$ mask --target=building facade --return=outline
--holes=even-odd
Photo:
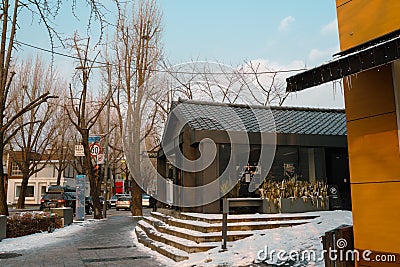
[[[355,266],[400,266],[400,193],[400,112],[400,0],[337,0],[336,5],[340,44],[341,50],[338,54],[338,58],[322,66],[288,78],[288,91],[297,91],[335,79],[343,78],[348,135],[348,143],[352,200],[354,240],[354,246],[361,254],[365,251],[372,251],[369,258],[374,259],[376,255],[392,259],[386,262],[373,260],[369,261],[362,259]]]
[[[32,205],[40,204],[41,197],[46,193],[47,189],[50,185],[56,185],[57,181],[58,171],[55,166],[55,161],[51,162],[44,161],[38,163],[37,168],[40,169],[45,164],[44,168],[29,178],[26,197],[25,200],[25,204]],[[9,154],[5,154],[3,158],[3,164],[7,173],[7,202],[10,206],[16,204],[18,200],[22,181],[22,173],[18,165]],[[62,172],[60,183],[62,185],[75,185],[75,172],[71,165]]]
[[[202,186],[210,183],[225,173],[232,160],[234,165],[229,175],[239,181],[245,177],[246,170],[254,169],[251,179],[280,181],[293,179],[307,182],[323,181],[338,187],[342,197],[342,208],[351,209],[347,150],[346,121],[344,110],[337,110],[283,107],[273,107],[269,108],[261,106],[227,105],[215,103],[188,101],[178,101],[173,109],[174,113],[178,108],[181,117],[186,123],[179,133],[179,138],[174,139],[169,136],[169,130],[174,131],[175,123],[169,123],[163,137],[163,146],[158,155],[158,171],[162,176],[171,180],[174,184],[185,187]],[[168,157],[177,157],[168,150],[169,145],[178,145],[183,156],[188,159],[195,160],[201,156],[200,150],[201,142],[209,138],[216,144],[216,153],[215,158],[207,168],[194,172],[184,171],[170,164]],[[260,132],[270,132],[274,131],[275,144],[270,147],[272,165],[269,170],[262,170],[269,167],[267,163],[259,164],[260,156],[265,148],[260,138]],[[197,207],[185,208],[181,210],[209,213],[217,213],[221,211],[221,204],[219,200]],[[249,144],[242,144],[240,139],[233,145],[228,133],[237,133],[243,131],[249,139]],[[197,197],[200,196],[183,196],[181,192],[174,192],[174,203],[180,203],[180,198]],[[248,160],[239,163],[238,155],[247,149],[249,150]],[[238,197],[257,196],[247,190],[241,190]],[[158,190],[159,198],[164,199],[166,193]],[[243,128],[239,127],[238,119],[242,122]],[[233,153],[233,146],[238,149]]]

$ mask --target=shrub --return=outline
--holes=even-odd
[[[32,212],[26,212],[16,213],[11,216],[7,217],[7,227],[6,231],[7,238],[11,238],[23,236],[42,232],[47,231],[52,228],[61,228],[61,217],[55,214],[51,214],[46,212],[38,212],[34,211]]]

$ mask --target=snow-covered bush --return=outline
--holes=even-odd
[[[12,215],[7,218],[7,238],[11,238],[28,235],[41,232],[48,231],[53,228],[61,228],[61,219],[58,215],[45,212],[33,211],[31,212],[26,212],[16,213]]]

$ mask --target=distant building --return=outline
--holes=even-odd
[[[274,160],[268,175],[268,179],[280,180],[293,178],[305,181],[324,181],[330,184],[337,185],[341,194],[344,208],[351,209],[347,147],[346,124],[345,110],[321,109],[286,107],[270,107],[276,127],[276,151]],[[248,166],[254,166],[260,155],[260,140],[259,135],[260,129],[268,131],[270,126],[269,109],[263,106],[249,106],[231,104],[227,105],[215,103],[190,101],[180,101],[174,105],[179,108],[181,115],[187,123],[181,130],[178,140],[168,140],[168,137],[164,136],[164,146],[179,142],[180,149],[185,157],[192,160],[200,157],[199,142],[205,138],[211,138],[217,145],[217,155],[212,164],[203,171],[195,172],[189,172],[183,171],[169,164],[163,148],[159,151],[158,160],[158,172],[163,176],[172,180],[175,184],[188,187],[205,185],[213,181],[224,171],[229,160],[231,148],[229,136],[225,131],[240,131],[237,121],[239,117],[246,129],[250,144],[250,157],[248,161]],[[185,208],[182,210],[210,213],[220,212],[220,200],[197,208]],[[239,173],[235,174],[239,180],[246,166],[237,166]],[[175,203],[179,203],[179,192],[174,192]],[[241,196],[247,196],[246,192],[240,192]],[[158,195],[162,196],[165,192],[158,191]],[[224,125],[218,122],[218,120],[222,120]],[[174,127],[173,123],[166,127]],[[257,119],[253,113],[257,112]],[[172,130],[167,128],[165,132]]]
[[[43,164],[47,164],[44,168],[29,178],[26,197],[25,200],[25,204],[39,204],[41,198],[45,193],[49,185],[57,185],[57,170],[52,162],[43,161],[39,163],[38,168]],[[20,190],[22,181],[22,173],[19,167],[9,154],[6,154],[3,158],[3,166],[5,166],[5,172],[7,172],[7,204],[15,204],[18,200]],[[74,185],[75,181],[75,173],[71,165],[62,173],[60,184],[63,185]],[[21,152],[15,152],[17,160],[21,158]]]

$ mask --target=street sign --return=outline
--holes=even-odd
[[[100,142],[100,136],[89,136],[88,141],[89,143],[93,143]]]
[[[83,157],[85,156],[84,151],[84,146],[82,145],[75,145],[75,153],[74,153],[76,157]]]
[[[90,145],[90,156],[95,157],[99,154],[101,153],[101,146],[99,144],[95,143],[91,144]]]
[[[103,154],[98,154],[97,157],[97,164],[100,165],[100,164],[104,164],[105,160],[105,155]]]

